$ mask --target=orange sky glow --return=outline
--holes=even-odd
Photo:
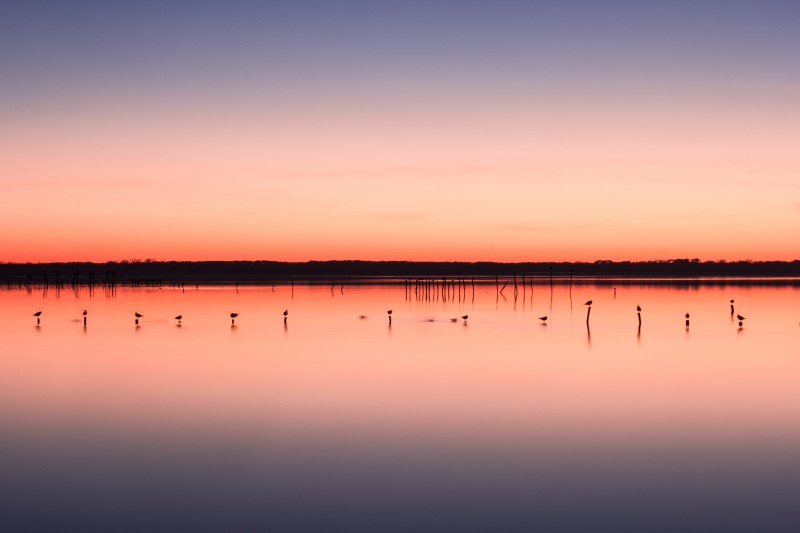
[[[299,50],[284,75],[233,61],[246,45],[223,36],[213,45],[229,45],[210,66],[167,70],[183,62],[141,66],[132,57],[112,63],[112,73],[77,58],[68,75],[35,55],[8,63],[19,74],[0,107],[0,261],[215,260],[271,260],[572,261],[698,258],[705,260],[793,260],[800,257],[800,117],[797,68],[765,64],[762,56],[740,59],[735,49],[712,60],[690,62],[667,42],[658,48],[663,64],[652,66],[600,33],[596,45],[618,59],[576,65],[577,52],[541,56],[514,48],[494,50],[509,64],[466,54],[470,38],[452,29],[453,50],[445,46],[432,56],[394,57],[394,48],[369,52],[371,37],[334,61],[339,70],[329,71],[324,53]],[[165,41],[163,51],[176,51],[178,44]],[[702,33],[698,45],[717,43]],[[331,36],[330,46],[345,44]]]

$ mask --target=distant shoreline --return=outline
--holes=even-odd
[[[4,285],[52,285],[117,284],[138,286],[174,284],[219,284],[356,283],[402,282],[419,279],[464,279],[478,283],[513,280],[515,275],[519,282],[547,283],[590,283],[705,284],[800,284],[800,261],[769,261],[703,262],[698,260],[679,259],[673,260],[638,262],[537,262],[515,263],[479,262],[348,261],[279,262],[275,261],[147,261],[94,263],[86,262],[40,263],[0,263],[0,282]]]

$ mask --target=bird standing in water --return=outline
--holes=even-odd
[[[178,321],[178,325],[181,325],[182,317],[182,315],[178,315],[173,318]]]
[[[83,325],[86,326],[87,320],[87,310],[84,309],[82,313],[83,317]]]
[[[231,325],[234,325],[235,321],[235,318],[239,316],[239,314],[235,312],[231,312],[233,313],[230,313],[231,321]]]
[[[38,326],[40,323],[40,317],[42,314],[41,310],[36,312],[32,315],[35,317],[36,317],[36,322]]]
[[[542,316],[537,318],[543,323],[541,324],[546,324],[546,322],[548,319],[548,317],[546,316]]]
[[[747,319],[738,313],[736,316],[739,322],[739,324],[740,328],[743,324],[743,320]]]
[[[141,318],[145,315],[140,314],[139,312],[135,312],[135,324],[138,325],[139,323],[139,318]]]
[[[387,313],[390,326],[392,322],[392,310],[388,310]]]
[[[284,325],[288,324],[287,323],[288,317],[288,310],[284,310],[283,314],[284,320]]]

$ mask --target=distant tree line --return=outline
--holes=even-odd
[[[130,260],[102,263],[77,262],[55,263],[0,263],[0,282],[17,283],[25,280],[58,279],[80,284],[89,279],[102,279],[113,273],[115,279],[122,284],[137,280],[158,280],[165,283],[245,283],[328,280],[339,280],[351,278],[390,277],[400,278],[447,277],[482,278],[507,277],[511,275],[547,278],[551,275],[562,280],[567,277],[680,278],[711,277],[800,278],[800,260],[789,261],[704,261],[689,258],[638,262],[602,260],[591,262],[533,262],[511,263],[487,262],[421,262],[399,261],[319,261],[297,262],[262,261],[207,261],[191,262],[144,260]]]

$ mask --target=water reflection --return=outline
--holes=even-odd
[[[74,518],[90,507],[86,502],[115,502],[116,516],[149,517],[155,506],[137,507],[120,496],[133,487],[149,487],[151,497],[203,522],[220,515],[263,518],[265,529],[301,529],[298,517],[328,510],[322,529],[344,529],[365,503],[389,516],[409,517],[408,526],[428,515],[448,526],[466,515],[495,525],[513,517],[524,525],[540,524],[548,512],[555,530],[580,513],[635,520],[633,509],[688,509],[718,525],[743,510],[758,516],[798,518],[791,488],[800,486],[800,406],[797,305],[798,290],[792,287],[737,287],[735,297],[751,322],[732,336],[727,304],[731,288],[618,287],[617,295],[594,286],[552,287],[552,309],[543,321],[547,286],[531,286],[538,304],[524,307],[491,296],[491,284],[476,286],[474,303],[459,302],[457,285],[446,283],[454,297],[414,298],[412,282],[406,286],[350,286],[331,300],[329,286],[296,286],[293,291],[259,287],[206,287],[195,291],[118,289],[115,298],[92,300],[92,335],[77,333],[75,319],[83,308],[79,300],[48,298],[22,289],[0,292],[0,469],[11,486],[29,488],[17,497],[45,506],[69,500]],[[632,311],[638,304],[648,312],[648,340],[642,343],[641,311],[637,311],[637,341],[631,343]],[[570,311],[570,289],[577,301],[593,299],[596,312]],[[129,328],[132,309],[145,311],[148,328]],[[31,312],[42,309],[48,331],[31,324]],[[693,332],[677,327],[687,308],[692,310]],[[276,319],[292,306],[293,334]],[[186,314],[188,327],[174,321],[176,309]],[[241,314],[234,325],[226,322],[231,308]],[[208,496],[215,505],[197,505]]]
[[[587,332],[587,345],[590,349],[592,344],[591,339],[591,333],[590,326],[588,320],[588,314],[587,316],[586,328]]]

